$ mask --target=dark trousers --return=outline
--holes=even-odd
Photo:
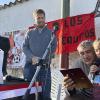
[[[41,82],[43,82],[42,91],[42,98],[39,100],[50,100],[51,85],[51,72],[50,67],[46,66],[42,66],[40,70],[36,79],[36,81]],[[31,81],[36,71],[36,66],[31,64],[32,63],[26,63],[24,69],[24,77],[26,80]]]
[[[2,70],[3,76],[7,75],[7,62],[8,52],[4,52],[3,65]]]

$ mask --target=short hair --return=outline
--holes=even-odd
[[[94,49],[98,47],[99,45],[100,47],[100,38],[96,39],[93,43],[93,45]]]
[[[80,48],[85,49],[86,48],[90,48],[94,50],[93,45],[93,41],[89,40],[84,40],[86,41],[83,41],[78,45],[77,50],[79,51]]]
[[[33,16],[36,16],[38,14],[43,14],[45,17],[45,11],[42,9],[37,9],[33,12]]]

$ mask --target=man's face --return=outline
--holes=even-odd
[[[45,18],[44,14],[39,14],[35,15],[35,23],[37,27],[42,28],[45,26]]]
[[[83,48],[85,49],[81,48],[78,50],[80,56],[84,63],[88,64],[86,65],[91,65],[93,62],[95,58],[95,54],[92,48]]]

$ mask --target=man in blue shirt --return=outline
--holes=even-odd
[[[27,35],[25,39],[25,41],[23,45],[23,50],[26,56],[26,63],[24,69],[24,77],[27,81],[31,81],[31,80],[34,75],[36,71],[36,65],[41,58],[42,58],[44,53],[45,53],[45,49],[46,50],[49,43],[52,37],[52,33],[47,27],[45,24],[45,12],[41,9],[37,9],[33,14],[35,22],[35,28],[27,33]],[[56,37],[55,37],[51,45],[51,47],[45,59],[45,63],[41,68],[39,73],[36,79],[36,81],[43,82],[43,100],[50,100],[50,96],[51,84],[51,72],[50,67],[51,57],[54,52],[56,48],[57,40],[56,42]]]

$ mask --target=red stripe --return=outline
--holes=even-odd
[[[29,83],[17,83],[19,84],[15,84],[5,85],[1,85],[0,87],[0,91],[11,90],[23,88],[27,88],[29,85]],[[42,86],[42,83],[37,82],[35,83],[34,83],[32,87],[37,86]]]

